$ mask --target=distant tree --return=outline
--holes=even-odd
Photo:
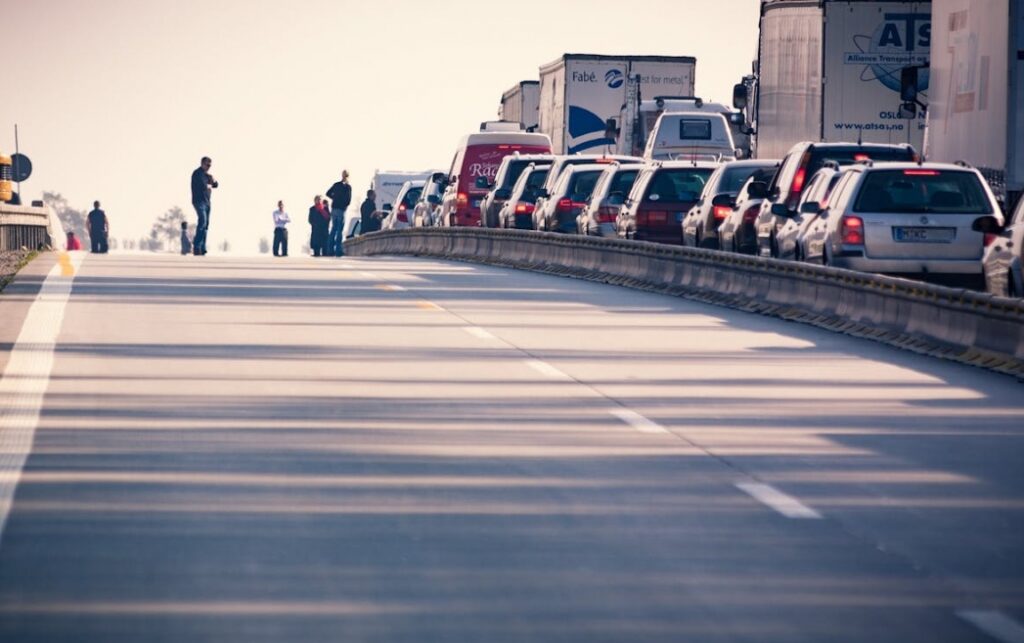
[[[137,243],[137,248],[140,250],[150,250],[150,240],[146,237],[140,237]]]
[[[185,220],[185,216],[180,207],[174,206],[161,215],[154,223],[150,233],[151,246],[154,251],[166,248],[171,251],[180,252],[180,241],[181,223]]]
[[[270,252],[270,244],[267,238],[264,237],[259,240],[259,250],[260,254],[266,254]]]
[[[61,224],[65,233],[73,231],[82,241],[85,246],[89,246],[90,242],[86,214],[81,210],[71,207],[68,202],[60,193],[43,191],[43,202],[53,209]],[[63,239],[59,239],[57,243],[63,243]]]

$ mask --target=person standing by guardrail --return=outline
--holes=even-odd
[[[277,208],[273,213],[274,228],[273,247],[273,255],[276,256],[288,257],[288,237],[286,225],[291,221],[289,214],[284,209],[283,201],[278,201]]]
[[[101,209],[99,201],[94,201],[94,209],[87,216],[92,253],[108,253],[108,248],[109,223],[105,212]]]
[[[193,171],[191,178],[191,185],[192,203],[197,215],[197,222],[196,231],[193,243],[193,254],[198,255],[207,255],[206,243],[211,207],[211,193],[213,189],[218,187],[218,182],[208,173],[213,161],[209,157],[204,156],[201,160],[200,167]]]
[[[361,230],[360,234],[365,234],[377,231],[381,229],[381,219],[377,211],[375,200],[376,195],[373,189],[369,189],[366,194],[366,197],[360,208],[361,222]]]
[[[351,201],[351,187],[349,183],[349,174],[348,170],[343,170],[340,181],[333,184],[326,194],[332,201],[331,212],[330,249],[333,255],[337,257],[343,256],[343,237],[345,225],[345,213]]]
[[[331,214],[329,210],[325,205],[320,195],[316,195],[314,199],[314,204],[309,210],[308,217],[308,221],[311,227],[310,247],[315,257],[324,256],[328,256],[328,248],[329,226],[331,218]]]

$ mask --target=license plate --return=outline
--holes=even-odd
[[[955,228],[933,228],[911,227],[894,227],[893,230],[894,239],[898,242],[950,243],[955,239]]]

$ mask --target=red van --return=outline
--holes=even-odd
[[[448,174],[448,186],[442,198],[439,223],[443,226],[479,226],[481,218],[481,204],[495,178],[498,168],[505,156],[518,152],[522,154],[551,154],[551,142],[547,135],[538,133],[485,131],[468,135],[461,139]]]

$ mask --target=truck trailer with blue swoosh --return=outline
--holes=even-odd
[[[689,97],[694,95],[696,58],[686,56],[614,56],[583,54],[565,54],[554,61],[540,68],[539,130],[551,137],[554,154],[562,154],[615,152],[616,139],[607,137],[606,124],[609,119],[617,119],[626,100],[627,78],[640,77],[640,89],[644,96]]]

